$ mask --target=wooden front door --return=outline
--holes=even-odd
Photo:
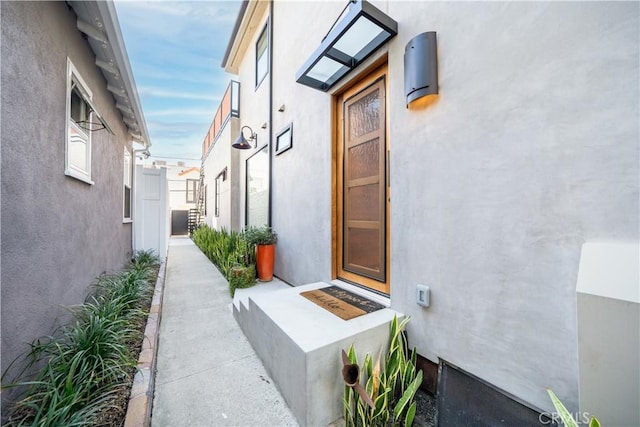
[[[378,70],[338,97],[337,102],[337,192],[337,276],[384,293],[389,294],[388,275],[388,189],[386,177],[386,165],[388,147],[386,133],[386,104],[385,67]]]

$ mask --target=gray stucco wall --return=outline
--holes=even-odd
[[[2,161],[1,179],[2,215],[1,247],[2,257],[2,368],[6,367],[20,353],[28,349],[27,343],[48,333],[70,316],[63,307],[82,302],[89,286],[99,274],[121,269],[131,254],[131,224],[123,224],[123,147],[129,140],[112,96],[107,90],[104,78],[94,64],[94,55],[76,27],[75,14],[62,2],[1,2],[2,33],[1,62],[2,109],[1,113]],[[111,135],[105,130],[92,133],[92,186],[65,175],[65,108],[67,56],[71,60],[93,93],[94,103],[115,133]]]
[[[435,361],[443,358],[544,410],[552,408],[544,387],[552,387],[574,412],[578,406],[578,384],[575,288],[581,244],[587,241],[637,241],[639,237],[639,84],[639,3],[493,2],[373,2],[399,23],[399,34],[382,50],[388,50],[391,165],[391,306],[413,318],[408,327],[410,340],[420,353]],[[274,112],[273,134],[289,122],[294,122],[293,149],[273,159],[273,224],[279,235],[275,274],[296,285],[331,279],[332,110],[331,96],[295,83],[295,72],[308,59],[344,5],[333,2],[276,2],[275,11],[274,108],[286,104],[284,113]],[[403,91],[403,48],[413,36],[425,31],[438,32],[440,94],[418,108],[406,109]],[[415,304],[415,286],[421,282],[432,287],[432,306],[425,310]],[[253,49],[244,56],[250,70]]]
[[[274,6],[274,66],[273,101],[275,110],[284,105],[284,112],[274,111],[273,136],[289,124],[293,122],[293,148],[273,158],[272,219],[273,227],[279,234],[274,273],[292,284],[300,285],[331,279],[332,223],[332,134],[331,96],[296,83],[294,75],[319,44],[324,35],[345,5],[338,2],[276,2]]]
[[[413,318],[408,330],[420,352],[432,358],[442,357],[541,408],[551,408],[545,387],[552,387],[572,409],[578,410],[578,387],[576,312],[576,283],[581,247],[585,241],[638,241],[639,136],[639,13],[638,3],[547,3],[433,4],[420,19],[405,2],[393,7],[393,14],[403,17],[403,29],[390,49],[391,72],[401,76],[403,47],[418,31],[438,30],[440,96],[424,109],[406,109],[401,101],[402,79],[391,77],[392,211],[392,305]],[[424,283],[432,288],[432,307],[425,310],[414,304],[415,284]]]

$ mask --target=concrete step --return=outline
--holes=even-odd
[[[249,306],[249,298],[252,296],[256,296],[265,293],[271,293],[278,290],[289,289],[291,286],[274,277],[272,281],[268,282],[259,282],[251,288],[241,289],[236,289],[233,300],[233,315],[240,326],[243,332],[248,338],[249,334],[245,327],[245,321],[247,317],[246,313]]]
[[[360,362],[366,353],[377,354],[381,347],[385,353],[389,337],[389,325],[394,316],[404,317],[399,313],[387,308],[346,321],[299,295],[301,292],[331,286],[323,281],[302,286],[283,288],[275,285],[269,288],[237,290],[238,304],[234,306],[234,314],[245,334],[292,411],[302,425],[322,426],[330,424],[340,418],[343,410],[342,401],[344,386],[341,374],[341,348],[346,350],[354,343]]]

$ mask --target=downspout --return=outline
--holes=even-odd
[[[273,198],[272,194],[273,190],[273,112],[273,60],[274,56],[273,35],[274,32],[273,27],[273,22],[274,0],[270,0],[269,7],[269,46],[270,50],[269,55],[269,121],[268,127],[269,131],[269,186],[268,207],[269,205],[268,214],[268,225],[272,227],[272,202]]]

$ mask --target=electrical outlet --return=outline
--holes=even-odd
[[[416,301],[418,305],[425,307],[429,307],[430,305],[430,290],[428,286],[424,285],[417,285],[416,292]]]

